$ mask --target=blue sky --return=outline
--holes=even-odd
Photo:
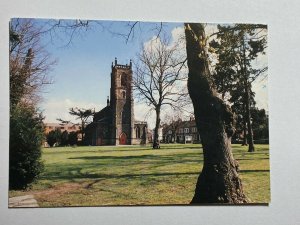
[[[106,100],[106,96],[109,92],[110,82],[111,63],[117,56],[119,64],[124,64],[129,63],[130,59],[133,59],[141,46],[142,38],[146,41],[154,35],[150,33],[144,37],[136,37],[132,40],[126,43],[124,38],[106,31],[103,31],[95,25],[92,30],[82,33],[84,35],[76,36],[72,39],[72,43],[68,46],[65,45],[69,37],[61,33],[63,40],[61,41],[57,39],[47,46],[48,51],[52,54],[53,57],[57,58],[58,62],[51,74],[53,76],[55,83],[50,88],[51,91],[44,97],[59,98],[65,98],[70,97],[75,98],[79,101],[84,101],[88,99],[95,102],[101,102],[99,95],[104,95],[103,99]],[[127,29],[124,23],[115,23],[112,29],[116,31]],[[167,27],[168,30],[181,25],[177,24],[172,24]],[[111,22],[102,22],[103,26],[109,26]]]
[[[125,39],[117,34],[113,34],[109,31],[124,33],[128,33],[129,29],[126,22],[121,22],[101,21],[101,25],[92,24],[88,31],[84,31],[77,35],[72,39],[72,43],[66,46],[70,37],[62,32],[58,33],[60,38],[53,38],[50,43],[49,35],[43,37],[43,41],[46,46],[47,50],[57,62],[50,74],[54,81],[46,90],[47,92],[43,94],[44,101],[40,104],[40,108],[44,111],[45,118],[45,122],[57,122],[55,118],[60,118],[74,121],[74,117],[69,115],[68,110],[70,107],[91,108],[99,110],[106,105],[106,99],[110,91],[110,80],[111,64],[117,56],[119,65],[129,63],[130,59],[134,59],[136,55],[139,51],[143,43],[149,41],[158,31],[154,29],[160,23],[141,23],[136,26],[134,37],[126,44]],[[267,109],[267,81],[265,80],[254,85],[257,93],[257,98],[258,107]],[[183,33],[182,23],[164,23],[164,30],[174,38],[180,33]],[[136,119],[145,120],[149,109],[146,105],[135,102],[135,113]],[[147,118],[151,128],[153,126],[154,120],[154,114]],[[38,23],[42,24],[47,20],[37,20]],[[208,29],[214,29],[215,26],[211,25]]]

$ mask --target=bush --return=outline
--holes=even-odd
[[[78,142],[77,135],[78,135],[77,132],[70,132],[68,136],[69,144],[72,145],[70,146],[77,145],[77,140]]]
[[[61,135],[61,131],[58,129],[57,129],[50,131],[46,136],[47,143],[48,143],[50,147],[53,147],[56,142],[58,146],[59,144],[60,146]]]
[[[60,142],[60,146],[67,146],[69,143],[68,137],[68,133],[65,129],[65,131],[61,133]]]
[[[24,189],[28,187],[39,175],[43,169],[43,165],[41,161],[41,147],[43,139],[43,129],[42,116],[32,107],[28,106],[24,106],[17,105],[11,109],[10,120],[10,129],[9,152],[9,189]]]

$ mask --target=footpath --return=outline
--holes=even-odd
[[[36,200],[33,195],[26,195],[24,196],[20,196],[9,198],[9,206],[10,208],[19,207],[25,207],[23,208],[32,207],[39,207],[39,206]]]

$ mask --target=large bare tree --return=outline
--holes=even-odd
[[[183,68],[185,68],[186,57],[180,53],[179,43],[170,43],[169,39],[158,37],[147,42],[142,48],[138,56],[138,60],[135,67],[134,79],[134,87],[136,91],[138,99],[143,102],[152,107],[155,112],[156,117],[153,144],[153,148],[155,148],[158,141],[158,132],[161,121],[161,114],[162,108],[166,106],[177,110],[184,103],[183,101],[187,94],[183,91],[181,82],[186,78]]]
[[[35,105],[39,100],[41,96],[40,93],[43,89],[44,86],[52,83],[51,77],[48,74],[55,62],[41,43],[41,38],[43,31],[42,27],[37,25],[32,19],[13,19],[10,23],[10,44],[9,48],[10,82],[10,96],[11,104],[13,105],[21,101]]]

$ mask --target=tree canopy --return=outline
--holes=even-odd
[[[214,34],[217,37],[209,43],[210,51],[217,55],[217,60],[213,76],[215,84],[223,99],[230,102],[234,111],[238,116],[238,130],[242,130],[245,138],[248,133],[249,152],[254,151],[254,145],[253,138],[251,108],[255,106],[254,98],[255,94],[252,89],[252,83],[260,76],[264,75],[267,70],[267,65],[254,65],[254,63],[260,56],[264,54],[267,47],[267,28],[265,25],[251,24],[235,24],[231,25],[218,25],[218,32]],[[243,143],[247,143],[245,139]]]

